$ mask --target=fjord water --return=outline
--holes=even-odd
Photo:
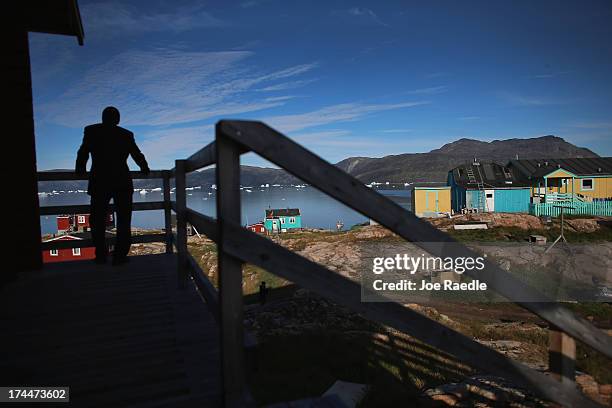
[[[255,187],[241,190],[242,210],[242,225],[259,222],[264,218],[265,210],[269,208],[300,208],[302,215],[302,226],[309,228],[316,228],[335,229],[337,221],[342,221],[345,230],[356,224],[365,222],[369,219],[356,212],[312,187],[299,188],[290,186],[275,187],[263,188]],[[216,212],[216,190],[195,188],[187,191],[187,203],[190,208],[207,215],[214,217]],[[72,191],[39,197],[40,206],[79,204],[89,204],[89,195]],[[133,227],[150,229],[163,228],[163,213],[160,209],[152,211],[134,211],[132,219]],[[402,189],[378,190],[378,191],[410,211],[410,191]],[[163,200],[162,191],[150,191],[145,194],[134,192],[133,198],[135,202],[159,201]],[[55,216],[41,216],[41,228],[43,234],[57,233]],[[173,193],[170,199],[174,199]]]

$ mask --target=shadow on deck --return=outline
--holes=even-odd
[[[221,406],[221,383],[219,353],[219,331],[213,317],[192,283],[182,290],[177,288],[176,256],[169,254],[130,257],[131,263],[121,266],[97,265],[90,261],[47,264],[43,271],[22,276],[19,280],[0,288],[0,324],[2,331],[0,354],[0,383],[12,386],[70,386],[71,406],[98,407]]]

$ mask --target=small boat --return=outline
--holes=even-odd
[[[341,230],[344,226],[344,225],[339,219],[336,224],[336,228],[338,231]]]

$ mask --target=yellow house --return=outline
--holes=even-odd
[[[594,158],[545,159],[537,160],[510,160],[509,167],[515,167],[530,183],[533,203],[554,201],[560,198],[564,200],[593,201],[612,200],[612,157]]]
[[[420,217],[437,217],[446,215],[451,213],[451,186],[436,186],[434,187],[414,187],[412,194],[412,209],[415,214]]]

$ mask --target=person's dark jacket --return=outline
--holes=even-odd
[[[127,161],[129,154],[144,173],[150,171],[146,159],[137,146],[132,132],[119,126],[98,123],[85,127],[83,141],[78,151],[75,169],[76,173],[86,173],[86,163],[91,153],[92,161],[88,187],[88,194],[107,193],[115,191],[133,191],[133,183]]]

